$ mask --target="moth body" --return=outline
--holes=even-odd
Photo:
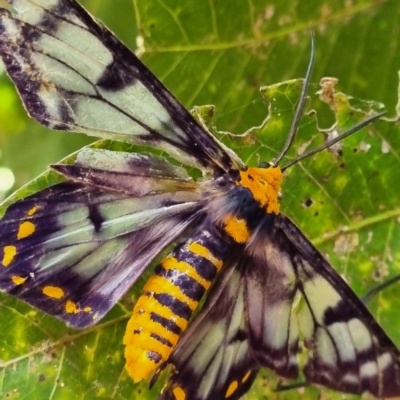
[[[279,168],[248,168],[240,172],[236,180],[227,174],[216,179],[205,182],[199,187],[206,211],[204,222],[192,233],[189,239],[175,248],[155,269],[154,274],[145,285],[141,296],[135,306],[124,336],[126,368],[135,382],[148,378],[151,373],[167,361],[181,334],[185,329],[200,300],[212,284],[225,261],[239,255],[259,224],[279,210],[278,197],[281,179],[281,172]]]

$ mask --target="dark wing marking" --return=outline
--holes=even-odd
[[[252,351],[258,363],[269,368],[286,377],[296,377],[299,370],[297,356],[299,348],[299,340],[303,340],[306,350],[306,360],[303,370],[306,379],[311,383],[320,384],[339,391],[360,394],[368,392],[380,398],[400,395],[400,353],[361,301],[346,283],[293,223],[286,216],[278,215],[274,229],[259,233],[259,242],[253,245],[253,267],[246,269],[246,296],[248,323]]]
[[[81,328],[94,324],[108,311],[133,284],[162,249],[174,240],[195,220],[198,207],[191,192],[163,193],[135,198],[123,193],[101,191],[94,187],[71,182],[65,182],[53,186],[12,204],[7,210],[0,224],[0,289],[16,296],[42,310],[65,321],[68,325]]]
[[[83,132],[93,136],[143,144],[159,148],[166,151],[183,163],[197,167],[208,167],[219,173],[237,169],[242,163],[238,157],[198,124],[193,117],[163,85],[139,60],[136,56],[105,27],[96,23],[90,14],[74,0],[57,0],[51,2],[44,0],[8,0],[17,11],[16,15],[0,8],[0,53],[8,73],[15,84],[30,115],[44,125],[54,129]]]
[[[247,336],[245,319],[244,298],[245,290],[240,271],[244,268],[235,263],[226,269],[213,287],[207,300],[201,312],[179,342],[173,353],[169,362],[174,365],[174,373],[157,400],[173,400],[182,399],[199,400],[218,399],[237,400],[249,390],[258,372],[259,368],[250,351]]]

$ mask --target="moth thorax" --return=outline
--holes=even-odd
[[[280,209],[279,200],[279,194],[282,178],[282,170],[278,167],[271,167],[267,168],[249,168],[239,173],[241,178],[238,184],[249,189],[252,193],[255,200],[269,213],[274,213],[278,214]]]

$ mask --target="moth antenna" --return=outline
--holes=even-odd
[[[297,133],[299,121],[303,113],[304,107],[305,105],[307,92],[315,59],[315,36],[313,31],[311,29],[311,54],[305,78],[304,80],[300,97],[298,104],[296,108],[295,114],[291,124],[290,130],[284,146],[277,158],[273,161],[272,165],[277,166],[287,152],[290,148],[292,144]]]
[[[360,130],[374,121],[380,118],[387,113],[385,112],[387,111],[374,115],[359,123],[340,135],[328,142],[314,149],[299,156],[288,163],[288,164],[281,168],[282,172],[300,161],[313,155],[325,149],[330,147],[336,143],[340,141],[354,133]]]
[[[371,299],[374,296],[383,290],[400,280],[400,274],[390,278],[382,283],[377,285],[371,289],[361,298],[364,303],[367,304]]]
[[[281,392],[305,387],[310,386],[310,383],[306,381],[302,381],[298,382],[294,382],[289,384],[282,384],[280,381],[274,391],[275,392]]]

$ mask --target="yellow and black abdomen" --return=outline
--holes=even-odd
[[[181,334],[185,329],[192,314],[202,297],[211,285],[218,272],[222,268],[223,262],[232,246],[232,240],[212,224],[206,221],[200,229],[196,230],[186,242],[180,245],[155,268],[155,272],[144,287],[144,291],[134,307],[133,314],[128,323],[126,332],[124,337],[126,365],[127,370],[135,382],[147,378],[151,373],[168,359]]]

